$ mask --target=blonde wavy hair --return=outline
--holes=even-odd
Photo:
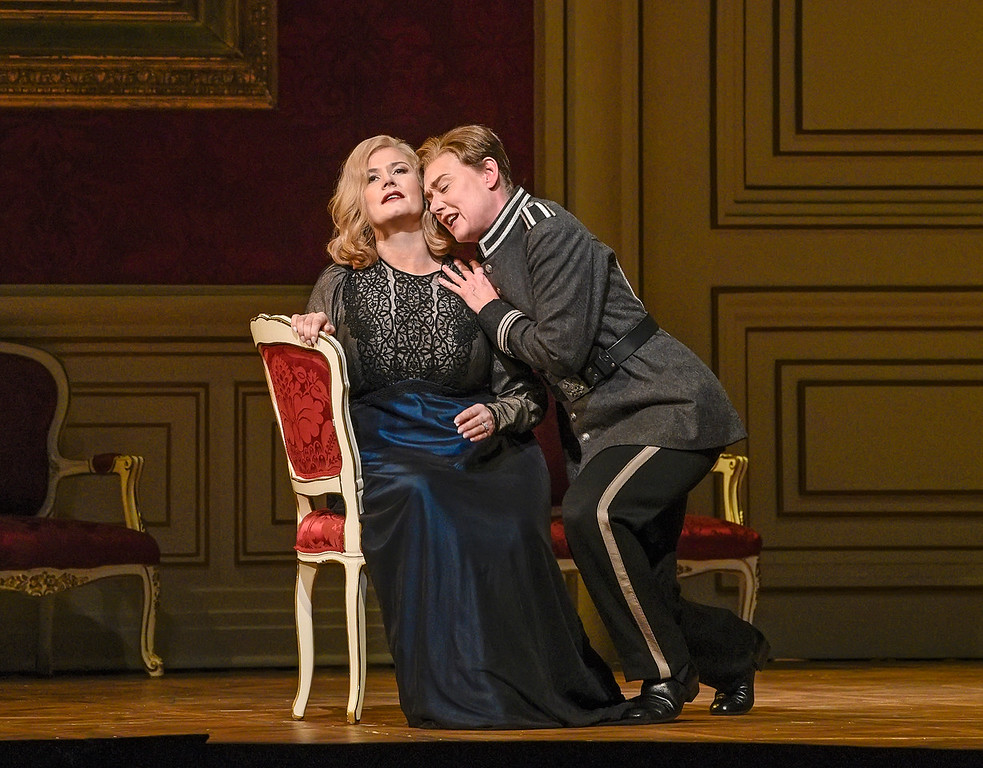
[[[428,138],[417,151],[422,171],[440,155],[448,152],[455,156],[460,163],[480,172],[483,160],[488,157],[494,159],[498,166],[500,179],[506,193],[510,195],[513,190],[510,162],[501,140],[490,128],[479,124],[473,124],[456,127],[439,136]],[[428,210],[424,214],[424,220],[431,222],[444,253],[456,246],[456,241]]]
[[[334,193],[327,207],[334,225],[332,237],[326,248],[331,259],[337,263],[359,269],[369,266],[377,261],[378,257],[374,232],[364,212],[364,190],[367,183],[366,168],[371,155],[380,149],[393,148],[399,151],[413,170],[422,190],[422,166],[412,147],[404,141],[388,135],[378,135],[362,141],[353,149],[342,166]],[[435,219],[428,214],[424,199],[423,230],[428,246],[435,258],[446,254],[449,246],[437,233]]]

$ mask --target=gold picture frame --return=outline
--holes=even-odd
[[[152,108],[271,108],[276,105],[277,0],[0,0],[0,107],[129,107]]]

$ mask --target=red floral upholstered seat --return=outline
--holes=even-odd
[[[344,552],[344,538],[345,516],[329,509],[318,509],[307,515],[298,525],[295,548],[297,552],[310,555],[315,555],[325,552]]]
[[[0,342],[0,421],[5,427],[0,447],[0,588],[42,597],[111,576],[137,576],[143,581],[143,614],[141,626],[140,651],[146,671],[154,677],[163,673],[162,662],[152,649],[159,592],[160,551],[156,541],[144,530],[135,495],[143,463],[142,457],[104,453],[87,460],[71,460],[60,455],[58,441],[68,407],[69,389],[67,378],[60,363],[48,353],[22,345]],[[120,484],[122,504],[121,525],[53,516],[55,494],[62,479],[82,474],[115,476]],[[43,625],[39,633],[38,670],[51,673],[51,625]]]
[[[748,622],[753,619],[760,579],[759,558],[762,547],[761,537],[756,531],[744,524],[744,514],[741,502],[741,487],[747,466],[747,457],[723,453],[712,470],[721,480],[720,488],[724,512],[724,518],[687,514],[677,549],[677,577],[684,578],[712,571],[735,573],[738,578],[739,615]],[[536,435],[543,449],[551,475],[554,510],[550,533],[554,553],[564,573],[575,574],[576,569],[565,534],[560,508],[567,485],[567,474],[560,444],[556,418],[552,401],[547,417],[536,429]]]
[[[683,560],[713,560],[720,559],[754,557],[760,554],[762,543],[760,535],[752,529],[723,519],[697,515],[687,515],[677,549],[677,558]],[[568,559],[572,557],[565,535],[562,519],[556,516],[551,522],[551,535],[554,553],[558,559]]]
[[[759,556],[762,546],[761,536],[754,529],[723,519],[698,515],[687,515],[677,548],[677,558],[683,560],[710,560],[753,557]]]
[[[360,540],[362,482],[360,462],[348,413],[348,382],[343,351],[334,339],[323,334],[314,348],[300,342],[284,315],[260,315],[251,321],[251,332],[261,357],[284,448],[297,507],[295,612],[299,654],[298,687],[292,710],[294,719],[304,718],[314,671],[314,641],[312,611],[312,588],[319,565],[329,562],[340,562],[345,570],[346,617],[350,668],[350,684],[347,717],[352,724],[360,719],[366,675],[365,597],[367,585]],[[327,495],[343,497],[344,509],[315,508],[311,500]]]

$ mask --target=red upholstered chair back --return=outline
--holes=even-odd
[[[0,514],[31,516],[48,513],[50,507],[49,490],[49,446],[55,445],[64,413],[59,413],[59,382],[49,368],[39,360],[27,356],[0,351],[0,422],[3,426],[3,438],[0,442]]]
[[[324,334],[313,349],[299,340],[286,316],[262,314],[251,320],[251,333],[262,358],[269,388],[286,455],[291,482],[297,501],[298,534],[295,547],[302,558],[308,556],[315,563],[319,555],[334,551],[360,556],[359,510],[362,484],[360,460],[348,411],[348,379],[343,350],[335,339]],[[345,502],[345,514],[336,514],[330,509],[314,509],[313,503],[325,494],[342,497]]]
[[[342,467],[342,458],[334,422],[331,398],[331,372],[327,362],[322,355],[287,344],[263,344],[260,349],[269,373],[269,384],[274,393],[274,400],[282,430],[286,454],[294,475],[305,480],[339,475]]]

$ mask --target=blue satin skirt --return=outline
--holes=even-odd
[[[567,593],[549,541],[550,486],[545,462],[535,438],[496,435],[475,444],[458,436],[453,417],[477,401],[416,380],[378,391],[352,404],[364,475],[362,538],[369,574],[377,594],[395,667],[401,708],[411,726],[441,728],[529,728],[594,725],[619,719],[627,706],[610,670],[591,647]]]

